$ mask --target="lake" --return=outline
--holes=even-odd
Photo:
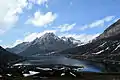
[[[96,63],[88,61],[79,60],[67,58],[63,56],[38,56],[34,57],[29,57],[28,60],[25,61],[19,64],[28,65],[43,65],[56,64],[60,64],[72,66],[83,66],[85,67],[81,70],[80,71],[96,72],[102,72],[103,70],[103,65],[101,64]]]

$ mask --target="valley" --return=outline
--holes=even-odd
[[[90,75],[92,76],[91,78],[92,80],[96,79],[99,80],[99,78],[104,80],[105,78],[111,80],[116,79],[120,79],[119,75],[120,69],[120,36],[119,38],[120,33],[119,32],[120,20],[119,20],[113,24],[108,28],[100,35],[94,39],[90,42],[85,44],[79,40],[77,40],[71,37],[67,38],[65,37],[61,37],[61,38],[52,33],[47,33],[42,36],[39,38],[37,38],[31,42],[24,42],[12,48],[6,48],[6,51],[5,49],[1,47],[0,50],[0,78],[4,80],[4,79],[8,80],[6,79],[12,80],[14,77],[14,80],[18,80],[21,78],[27,80],[27,79],[38,80],[40,79],[45,80],[49,79],[50,80],[49,78],[56,79],[56,77],[60,79],[69,77],[76,80],[80,77],[82,80],[82,78],[86,80],[86,76]],[[2,58],[6,57],[6,59]],[[118,32],[114,31],[117,30]]]

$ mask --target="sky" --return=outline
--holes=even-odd
[[[93,39],[100,34],[108,27],[113,23],[120,18],[120,4],[119,6],[120,0],[1,0],[0,3],[0,45],[5,48],[8,47],[12,47],[23,42],[30,42],[34,40],[36,38],[41,36],[46,33],[51,32],[55,33],[56,35],[60,37],[62,36],[71,37],[75,37],[73,38],[83,41],[81,42],[86,42]]]

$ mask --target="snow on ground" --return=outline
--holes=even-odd
[[[45,55],[51,55],[55,53],[56,52],[51,52],[49,53]]]
[[[17,66],[28,65],[32,65],[29,63],[18,63],[13,65],[13,66]]]
[[[103,50],[100,51],[95,53],[91,53],[94,54],[99,54],[105,51]]]
[[[71,72],[69,73],[75,77],[77,76]]]
[[[49,68],[45,68],[35,67],[38,69],[44,70],[48,71],[49,70],[53,70]]]
[[[115,49],[114,51],[118,49],[120,46],[119,44]]]
[[[0,79],[2,76],[3,75],[0,75]]]
[[[66,73],[62,73],[61,76],[64,76],[65,74]]]
[[[99,47],[103,47],[106,43],[105,41],[104,43],[99,46]]]
[[[33,76],[31,75],[39,74],[41,72],[29,71],[29,74],[23,74],[24,77]]]
[[[110,48],[108,47],[104,50],[108,50]]]
[[[8,76],[12,76],[12,74],[7,74]]]
[[[112,52],[116,51],[120,46],[119,44]]]

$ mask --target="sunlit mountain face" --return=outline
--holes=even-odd
[[[63,0],[65,1],[59,0],[4,0],[0,2],[0,80],[58,80],[80,80],[78,79],[85,80],[120,80],[120,51],[120,10],[119,12],[120,4],[119,6],[120,0],[95,0],[91,1],[79,0]]]
[[[60,38],[53,33],[45,33],[45,34],[38,38],[37,38],[31,42],[22,43],[12,48],[7,48],[8,51],[24,56],[32,56],[47,55],[54,54],[56,52],[61,51],[66,49],[71,48],[82,45],[83,43],[79,40],[77,40],[71,37],[67,38],[68,37],[62,37]]]
[[[120,40],[119,33],[120,35],[119,31],[120,27],[119,29],[120,24],[120,20],[119,20],[117,21],[109,27],[101,34],[97,37],[95,38],[97,39],[93,39],[92,42],[89,43],[82,46],[77,47],[69,49],[63,51],[64,53],[68,53],[69,54],[70,51],[71,53],[71,55],[76,55],[80,56],[78,55],[84,56],[88,56],[86,57],[91,56],[91,57],[93,56],[97,56],[95,57],[99,56],[97,57],[101,56],[102,59],[102,56],[105,56],[110,58],[110,56],[112,60],[113,58],[112,58],[114,54],[114,57],[119,55],[119,50],[120,52],[119,47],[119,43],[120,45],[119,38]],[[118,57],[114,58],[115,59],[118,59],[116,58]],[[69,52],[67,52],[68,50]],[[61,51],[60,53],[62,53]]]

